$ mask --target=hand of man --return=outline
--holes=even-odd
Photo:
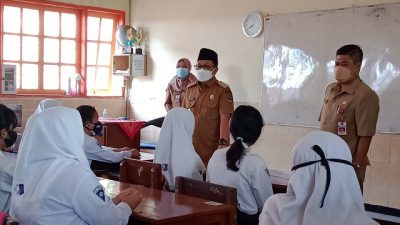
[[[124,196],[121,200],[121,202],[123,202],[127,203],[130,207],[132,211],[139,205],[143,198],[142,194],[138,191],[134,189],[133,188],[133,192],[129,194]]]
[[[138,150],[134,149],[131,150],[132,154],[132,158],[140,158],[140,152]]]

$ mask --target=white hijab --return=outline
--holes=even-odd
[[[63,102],[52,99],[45,99],[41,101],[37,107],[34,113],[35,114],[39,113],[45,110],[46,109],[53,108],[51,107],[63,106]]]
[[[325,198],[323,207],[320,209],[325,189],[327,176],[327,170],[320,162],[297,169],[293,172],[289,180],[287,193],[274,195],[267,200],[260,216],[260,225],[319,225],[323,224],[336,225],[367,225],[378,224],[367,216],[364,208],[363,199],[355,172],[352,166],[343,163],[328,161],[331,173],[331,178],[330,185]],[[348,146],[341,138],[334,134],[322,131],[317,131],[309,134],[298,141],[293,150],[293,156],[294,166],[304,163],[322,159],[312,148],[314,145],[318,145],[323,151],[327,159],[340,159],[352,162],[352,157]]]
[[[196,153],[192,143],[192,136],[194,131],[195,121],[193,113],[186,109],[177,107],[168,112],[165,118],[161,129],[158,143],[156,149],[154,162],[162,164],[163,168],[163,174],[169,186],[170,190],[175,190],[175,176],[181,176],[202,180],[202,175],[199,173],[205,171],[205,166],[197,153]]]
[[[44,110],[42,113],[32,115],[28,120],[20,145],[13,182],[13,186],[24,184],[25,193],[18,197],[17,203],[12,199],[12,205],[11,212],[14,208],[20,210],[23,208],[23,202],[41,198],[40,194],[46,195],[47,194],[38,190],[46,190],[48,183],[41,179],[44,174],[47,174],[46,180],[51,180],[52,176],[56,176],[58,171],[69,165],[78,161],[82,168],[90,170],[89,165],[83,150],[83,144],[84,138],[82,121],[80,115],[77,110],[63,107],[55,107]],[[32,194],[33,190],[36,190],[36,195]],[[15,191],[12,197],[16,198]]]

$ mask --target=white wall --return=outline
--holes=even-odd
[[[235,104],[250,104],[256,107],[260,106],[263,53],[263,36],[255,38],[246,38],[242,33],[241,24],[246,13],[255,10],[268,14],[280,14],[339,8],[364,5],[396,2],[400,0],[338,0],[334,1],[326,0],[205,0],[201,1],[157,0],[132,0],[132,25],[136,27],[144,27],[148,35],[146,50],[149,58],[147,77],[134,78],[131,103],[136,119],[149,119],[166,113],[163,107],[165,87],[174,74],[176,61],[181,57],[188,57],[195,64],[199,48],[207,47],[218,51],[220,64],[217,77],[230,85],[233,92]],[[368,168],[364,194],[365,200],[372,203],[396,207],[400,207],[400,192],[398,188],[400,184],[400,160],[399,147],[391,143],[400,143],[400,135],[378,135],[373,140],[370,152],[372,167]],[[259,141],[254,148],[257,152],[265,158],[270,168],[289,171],[291,167],[291,149],[300,137],[313,130],[309,128],[276,126],[266,125]],[[145,128],[142,132],[142,138],[157,141],[159,129]]]

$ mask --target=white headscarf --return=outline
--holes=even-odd
[[[34,114],[29,118],[21,141],[13,182],[13,188],[22,183],[26,190],[45,190],[48,183],[43,181],[41,177],[50,171],[55,176],[62,168],[78,161],[83,168],[90,170],[88,162],[83,150],[83,144],[84,138],[82,121],[80,115],[77,110],[71,108],[59,107],[53,107],[38,114]],[[39,199],[42,197],[37,195],[31,196],[28,191],[23,195],[19,196],[19,202],[23,202],[24,197],[27,201],[34,199]],[[44,179],[51,179],[51,177],[47,177]]]
[[[192,143],[192,136],[194,131],[195,121],[193,113],[186,109],[177,107],[167,113],[162,126],[156,150],[154,162],[159,163],[163,165],[163,174],[169,186],[170,190],[175,190],[175,176],[182,176],[202,180],[202,176],[199,171],[205,171],[205,166],[197,153],[196,153]]]
[[[46,109],[53,108],[51,107],[63,106],[63,102],[52,99],[45,99],[41,101],[37,107],[34,113],[35,114],[39,113],[45,110]]]
[[[260,225],[319,225],[323,224],[336,225],[367,225],[378,224],[367,216],[364,208],[363,199],[353,166],[338,162],[328,161],[331,173],[330,185],[323,203],[323,207],[321,207],[327,181],[327,169],[319,162],[303,167],[296,169],[291,176],[288,184],[287,193],[274,195],[267,200],[260,216]],[[298,141],[293,150],[293,156],[294,166],[313,161],[321,160],[321,157],[312,149],[315,144],[321,148],[327,159],[338,159],[345,160],[351,163],[352,157],[348,146],[341,138],[334,134],[322,131],[317,131],[309,134]]]

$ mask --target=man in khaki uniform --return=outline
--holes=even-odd
[[[228,85],[216,79],[215,75],[218,70],[218,57],[216,52],[210,49],[202,48],[200,51],[198,58],[197,65],[194,66],[196,70],[195,75],[198,80],[195,84],[188,86],[186,93],[183,97],[182,106],[192,111],[195,117],[195,128],[193,138],[193,144],[196,151],[199,155],[206,166],[207,166],[209,160],[216,149],[228,146],[229,144],[229,123],[231,115],[233,112],[233,100],[232,93]]]
[[[353,157],[353,166],[356,172],[359,183],[362,191],[366,168],[369,163],[367,155],[372,137],[375,133],[377,120],[379,111],[379,99],[376,93],[366,84],[360,79],[359,74],[363,57],[363,53],[360,47],[356,45],[346,45],[337,50],[335,68],[335,78],[337,82],[328,85],[326,91],[319,119],[320,123],[320,129],[326,131],[334,133],[343,138],[349,146]]]

